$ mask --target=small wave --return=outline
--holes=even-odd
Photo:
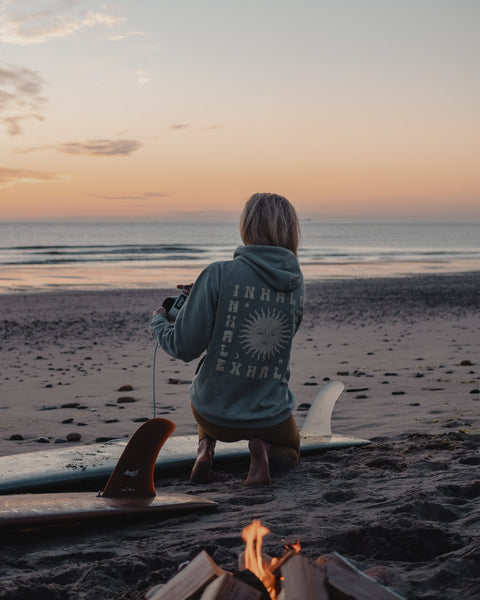
[[[99,245],[82,247],[78,246],[20,246],[3,248],[2,251],[10,251],[33,252],[38,255],[44,254],[48,255],[67,254],[85,255],[92,254],[129,254],[133,253],[144,254],[159,254],[176,252],[177,253],[196,253],[200,254],[206,252],[205,248],[182,245],[130,245],[105,246]]]

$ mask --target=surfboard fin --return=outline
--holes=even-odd
[[[154,471],[156,459],[161,448],[176,427],[174,423],[166,419],[156,418],[145,422],[133,435],[123,452],[105,487],[102,496],[109,498],[153,498],[156,494],[154,483]]]
[[[344,388],[343,382],[335,381],[331,381],[320,390],[310,408],[300,433],[301,437],[329,437],[332,435],[331,426],[331,421],[333,409],[337,400]]]

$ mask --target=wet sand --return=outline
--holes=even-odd
[[[205,549],[222,568],[234,570],[242,548],[241,529],[256,517],[272,530],[264,544],[271,555],[281,554],[284,540],[301,542],[304,554],[314,557],[335,550],[367,567],[381,567],[382,580],[408,598],[451,599],[480,596],[480,360],[479,343],[480,273],[463,274],[320,282],[308,284],[305,319],[293,345],[291,386],[297,398],[296,418],[300,426],[319,387],[327,380],[341,380],[346,388],[334,409],[332,431],[372,440],[369,446],[336,450],[304,458],[289,476],[274,476],[272,485],[252,490],[242,485],[249,465],[239,464],[215,468],[215,479],[210,485],[191,485],[183,472],[156,481],[162,491],[203,495],[219,502],[218,510],[207,514],[175,515],[163,520],[88,527],[71,527],[4,537],[0,553],[0,598],[141,599],[150,587],[171,577],[180,564]],[[152,340],[148,331],[148,316],[172,290],[133,290],[100,292],[58,292],[0,295],[0,455],[94,443],[98,438],[131,436],[141,420],[152,416]],[[189,407],[188,390],[196,365],[175,360],[158,351],[156,369],[157,414],[175,421],[178,435],[196,432]],[[66,442],[67,435],[74,433],[80,441]],[[132,402],[117,402],[127,395]],[[132,391],[118,391],[127,384]]]

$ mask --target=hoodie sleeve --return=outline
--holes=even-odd
[[[221,271],[218,263],[214,263],[205,269],[200,275],[194,285],[188,299],[182,308],[175,322],[171,323],[162,315],[158,314],[153,316],[150,321],[150,329],[152,334],[164,351],[176,358],[188,362],[200,356],[208,347],[212,334],[215,317],[221,277]]]

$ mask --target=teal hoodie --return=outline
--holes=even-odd
[[[264,427],[276,425],[288,418],[295,404],[294,396],[288,388],[290,355],[293,337],[299,326],[303,315],[304,287],[303,278],[296,256],[290,251],[281,247],[249,245],[237,247],[232,260],[213,263],[202,272],[195,283],[188,299],[174,323],[169,323],[163,315],[154,315],[150,321],[150,329],[160,346],[170,355],[187,362],[206,352],[197,369],[190,391],[191,400],[197,412],[210,422],[226,427]]]

